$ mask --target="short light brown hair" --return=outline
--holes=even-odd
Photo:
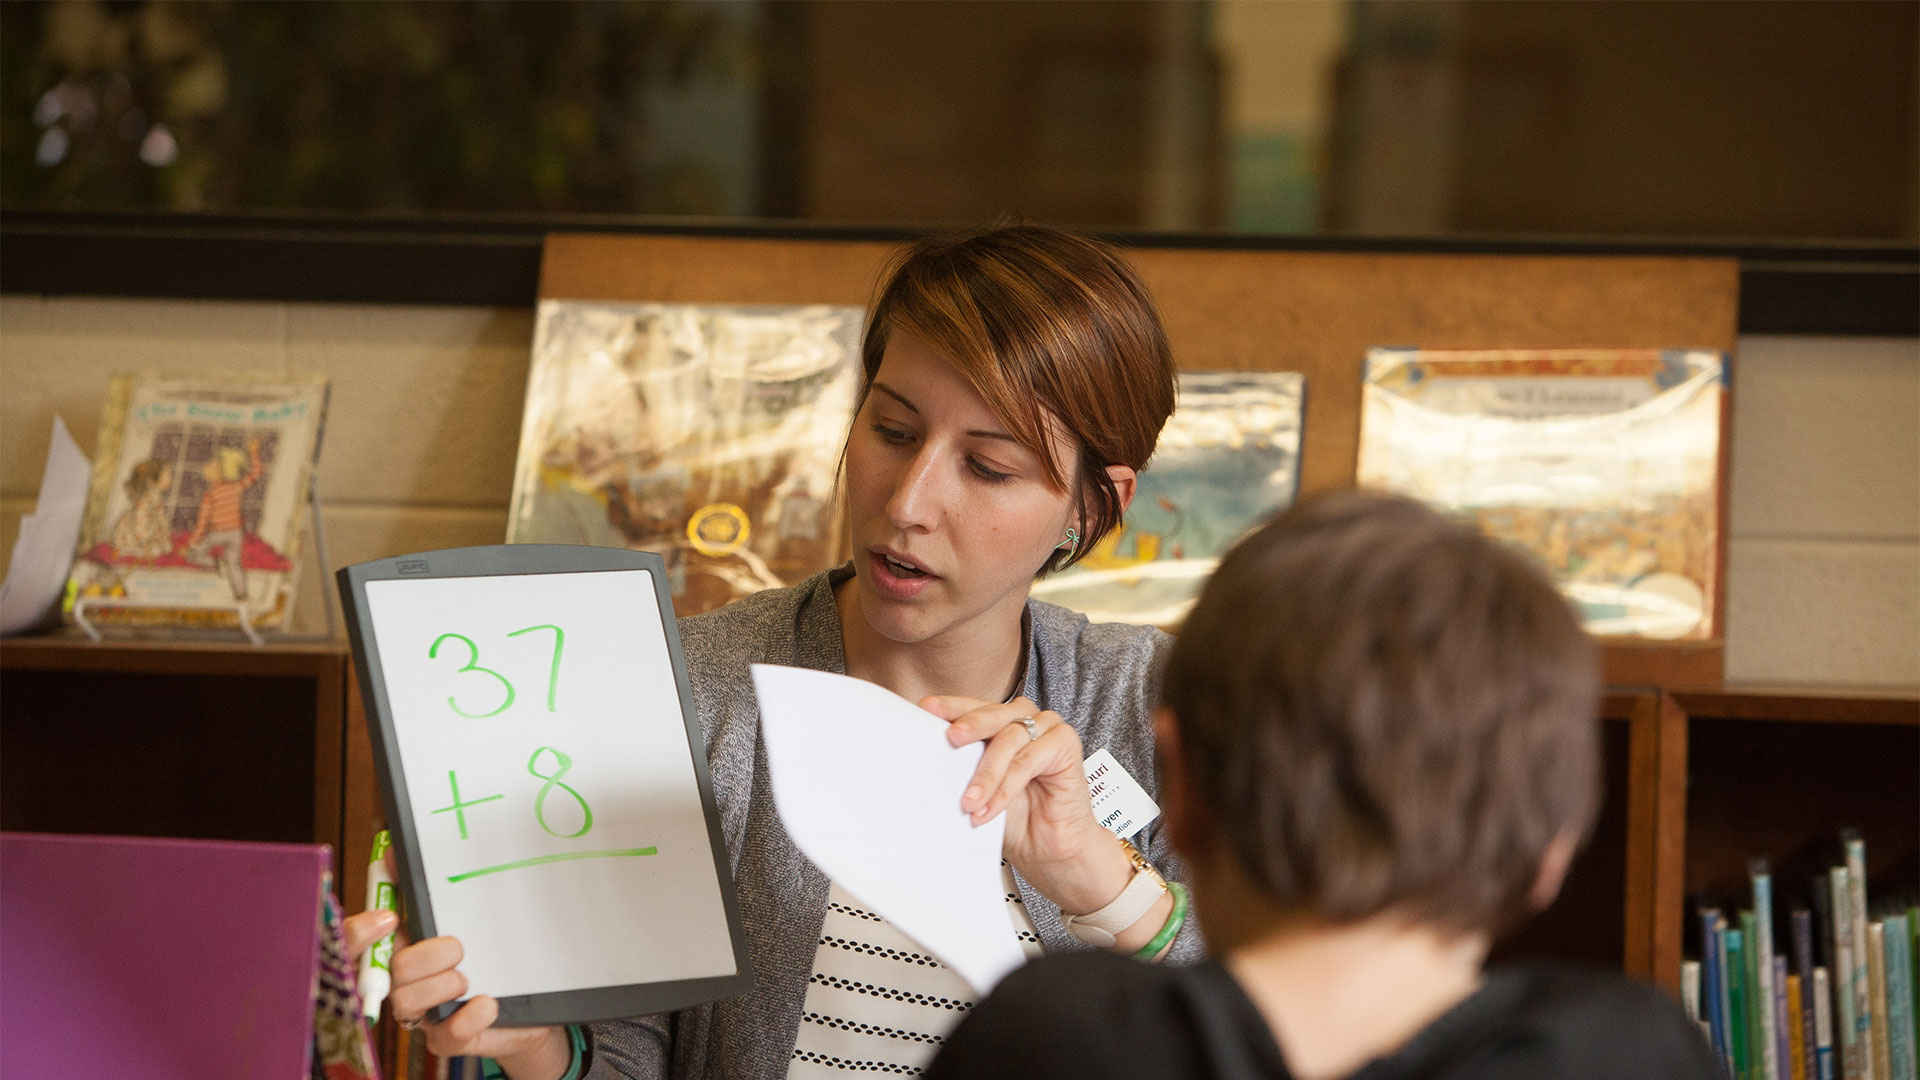
[[[1049,559],[1045,569],[1060,569],[1081,557],[1120,521],[1123,509],[1105,467],[1115,464],[1144,470],[1175,402],[1175,368],[1166,336],[1151,296],[1116,250],[1098,241],[1050,227],[1024,224],[921,239],[898,253],[873,306],[862,348],[865,379],[859,398],[862,405],[894,332],[907,332],[938,351],[960,370],[1018,442],[1039,455],[1051,484],[1076,496],[1080,544]],[[1066,433],[1079,450],[1076,462],[1056,461],[1048,435],[1052,424]]]
[[[1177,639],[1162,691],[1186,750],[1187,776],[1215,829],[1249,880],[1283,906],[1346,922],[1393,911],[1452,932],[1506,930],[1528,913],[1528,898],[1548,845],[1561,832],[1584,838],[1597,810],[1599,767],[1596,648],[1532,556],[1399,496],[1347,491],[1309,497],[1244,540],[1224,557]]]

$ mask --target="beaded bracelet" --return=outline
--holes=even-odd
[[[1170,881],[1165,884],[1175,901],[1167,919],[1157,934],[1140,950],[1134,954],[1135,958],[1151,962],[1159,962],[1170,949],[1174,940],[1184,924],[1189,908],[1189,896],[1185,886],[1178,882]]]

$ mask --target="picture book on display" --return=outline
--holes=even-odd
[[[1242,536],[1291,504],[1297,491],[1303,422],[1304,376],[1296,372],[1182,372],[1175,410],[1161,433],[1147,468],[1139,473],[1135,496],[1121,523],[1072,567],[1034,583],[1033,597],[1079,610],[1093,620],[1172,625],[1185,617],[1221,556]]]
[[[1704,641],[1715,636],[1720,573],[1720,464],[1726,360],[1719,352],[1645,349],[1513,350],[1457,351],[1383,348],[1370,350],[1366,359],[1357,483],[1407,494],[1535,551],[1595,635]]]
[[[544,300],[540,303],[508,524],[508,543],[558,543],[654,551],[666,561],[677,614],[698,614],[759,590],[789,585],[831,566],[839,556],[834,482],[859,385],[862,309],[820,305],[705,305]]]
[[[287,625],[301,553],[297,547],[312,512],[310,478],[318,456],[329,392],[324,376],[241,375],[176,377],[122,376],[112,379],[99,431],[88,503],[62,607],[66,619],[96,626],[212,629],[245,626],[276,630]]]

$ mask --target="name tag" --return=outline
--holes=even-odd
[[[1103,748],[1085,759],[1084,766],[1095,817],[1101,825],[1123,839],[1128,838],[1158,817],[1160,810],[1142,786]]]

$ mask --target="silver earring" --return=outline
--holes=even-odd
[[[1070,557],[1076,553],[1080,538],[1076,528],[1070,526],[1066,531],[1066,537],[1060,544],[1056,545],[1056,550],[1066,549]]]

